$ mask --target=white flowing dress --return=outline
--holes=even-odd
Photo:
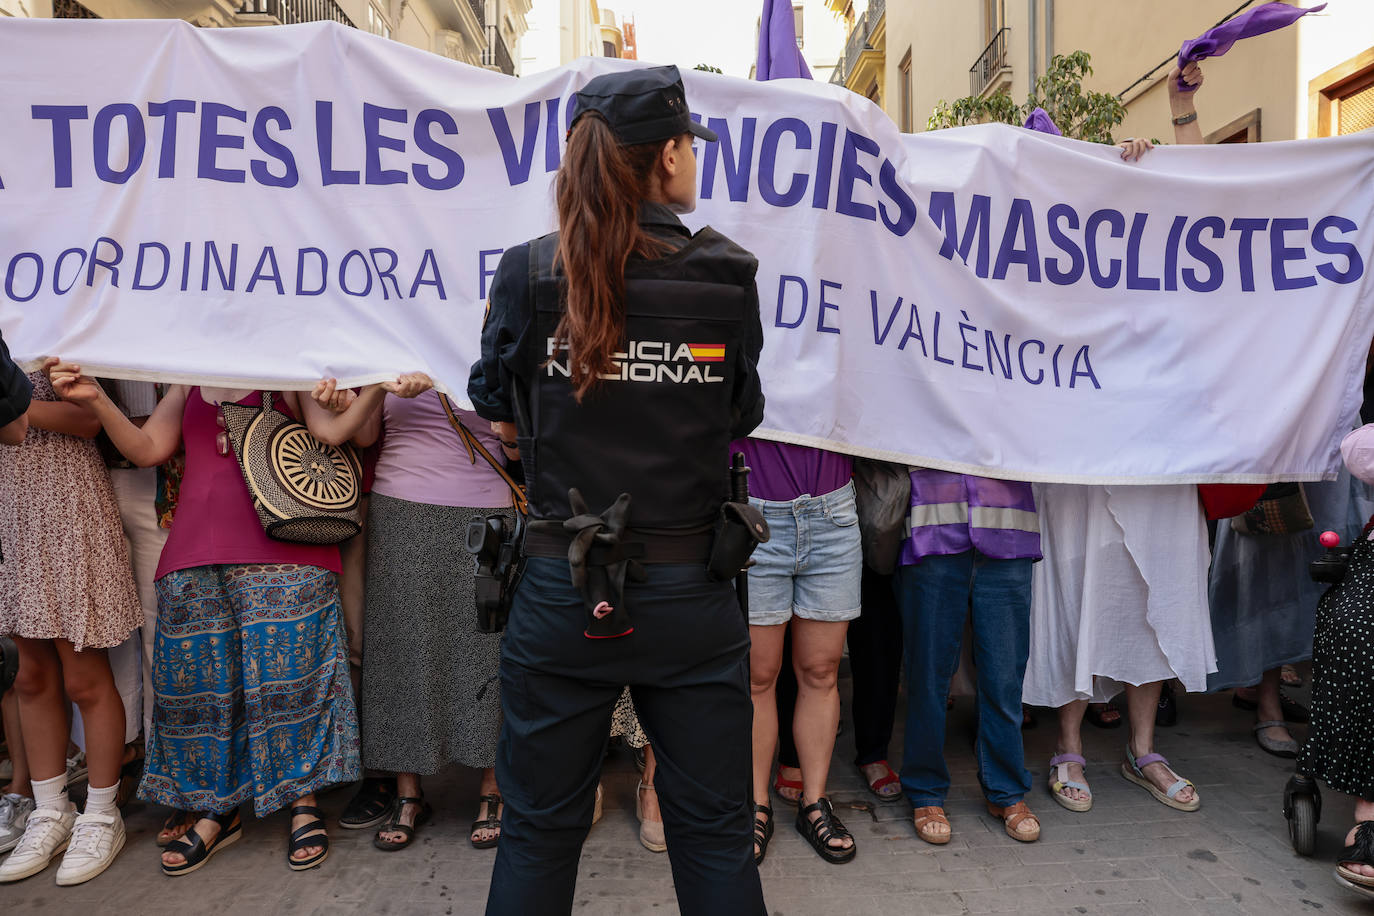
[[[1034,567],[1029,660],[1024,685],[1024,703],[1055,708],[1079,698],[1103,703],[1128,685],[1137,685],[1177,677],[1188,691],[1203,691],[1216,664],[1207,600],[1208,536],[1195,485],[1102,486],[1035,484],[1035,497],[1039,513],[1044,559]]]

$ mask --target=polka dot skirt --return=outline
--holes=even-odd
[[[1310,729],[1299,760],[1299,770],[1326,782],[1334,790],[1374,801],[1374,542],[1362,538],[1355,543],[1347,575],[1342,583],[1330,589],[1322,598],[1317,610],[1313,654],[1313,680]]]

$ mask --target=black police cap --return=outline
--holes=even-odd
[[[707,141],[716,141],[718,134],[690,119],[685,92],[677,66],[670,65],[617,72],[596,77],[574,96],[575,101],[573,124],[584,114],[593,110],[604,117],[622,144],[633,145],[671,139],[687,132]]]

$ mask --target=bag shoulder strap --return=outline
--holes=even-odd
[[[499,475],[511,490],[515,507],[520,514],[524,515],[528,513],[528,500],[522,487],[518,484],[501,463],[496,460],[476,436],[458,418],[447,395],[440,393],[439,397],[451,426],[455,429],[471,461],[474,465],[479,455]]]
[[[540,274],[547,267],[551,274],[558,238],[557,234],[551,234],[531,241],[529,245],[527,291],[527,306],[534,326],[538,329],[538,309],[537,290]],[[528,427],[532,438],[537,438],[539,434],[541,373],[537,373],[530,382]],[[539,366],[545,343],[538,333],[534,336],[535,354],[534,364]],[[520,406],[516,398],[517,411]]]

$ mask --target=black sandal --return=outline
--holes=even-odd
[[[1345,847],[1338,856],[1335,877],[1338,884],[1363,895],[1374,897],[1374,878],[1351,871],[1345,868],[1343,863],[1349,863],[1374,866],[1374,821],[1362,821],[1357,826],[1355,840],[1351,845]]]
[[[184,860],[182,864],[169,866],[164,862],[161,867],[165,875],[178,876],[193,872],[205,865],[209,858],[223,848],[234,843],[241,837],[242,829],[238,809],[221,814],[207,814],[203,817],[220,825],[220,831],[208,845],[192,826],[185,835],[168,843],[163,852],[180,854]],[[175,811],[174,816],[183,813]]]
[[[398,797],[393,804],[388,819],[378,830],[373,842],[375,848],[385,851],[396,851],[409,846],[413,840],[417,829],[427,821],[432,814],[432,807],[421,797]],[[413,826],[400,822],[403,809],[406,804],[416,805],[419,809],[414,819]],[[404,839],[399,841],[383,840],[382,833],[402,833]]]
[[[774,832],[774,820],[772,807],[765,805],[756,804],[754,808],[755,812],[753,829],[754,841],[758,848],[754,856],[756,865],[761,864],[765,858],[768,846]],[[758,814],[763,814],[767,816],[767,820],[760,820]]]
[[[317,807],[305,805],[293,805],[290,810],[291,820],[300,815],[313,815],[316,819],[292,831],[289,837],[287,857],[289,867],[294,871],[303,871],[318,866],[327,858],[329,851],[329,844],[323,812]],[[294,852],[313,846],[321,847],[320,853],[308,859],[300,860],[293,857]]]
[[[485,849],[492,848],[498,845],[501,828],[500,808],[503,804],[503,799],[500,794],[495,793],[479,796],[479,803],[487,804],[487,817],[475,819],[470,827],[470,844],[477,849]],[[480,830],[492,830],[496,832],[496,836],[483,840],[476,839],[475,835]]]
[[[816,803],[799,808],[796,824],[796,828],[822,858],[833,864],[843,864],[853,860],[857,851],[856,844],[846,848],[830,846],[831,841],[848,838],[852,840],[852,836],[835,814],[828,799],[822,796]],[[814,811],[819,811],[819,816],[813,820],[808,815]]]
[[[161,825],[159,832],[155,839],[156,845],[165,848],[183,838],[202,816],[196,812],[172,809]],[[187,828],[175,837],[169,834],[183,826]]]
[[[386,820],[392,809],[397,790],[394,778],[370,777],[364,779],[357,792],[349,802],[339,820],[339,826],[344,829],[366,829],[376,826]]]
[[[1112,701],[1102,704],[1089,703],[1084,716],[1090,723],[1099,728],[1108,730],[1120,727],[1124,719],[1119,708]],[[1109,711],[1116,716],[1110,719],[1106,717]]]

